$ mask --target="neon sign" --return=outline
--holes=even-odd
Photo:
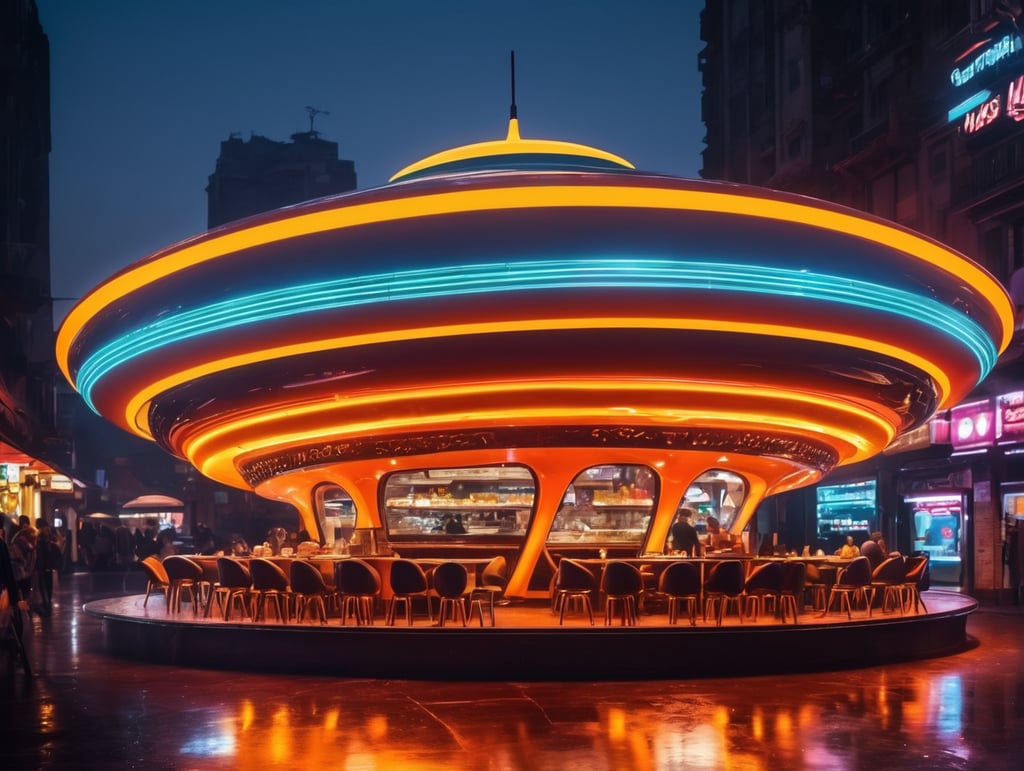
[[[963,117],[961,128],[965,134],[971,135],[991,125],[1003,115],[1016,122],[1024,121],[1024,75],[1020,75],[1009,82],[1004,99],[1001,94],[993,94],[989,90],[984,90],[963,101],[956,107],[949,111],[948,116],[949,122]]]
[[[957,87],[961,87],[983,71],[992,67],[1004,59],[1017,54],[1024,48],[1024,43],[1018,34],[1007,34],[975,57],[965,66],[953,69],[950,74],[951,83]]]
[[[962,127],[964,132],[968,134],[972,134],[990,125],[998,118],[1001,113],[1001,95],[996,95],[982,104],[966,113]]]

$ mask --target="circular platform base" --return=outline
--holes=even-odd
[[[637,627],[604,626],[599,616],[593,627],[585,617],[575,616],[561,626],[546,606],[510,606],[498,608],[497,626],[431,626],[424,617],[414,625],[341,626],[336,617],[329,624],[229,621],[194,617],[189,610],[168,616],[161,597],[151,598],[146,608],[140,595],[86,603],[84,612],[104,620],[106,647],[113,654],[162,664],[281,673],[320,674],[330,676],[443,680],[585,680],[674,679],[833,670],[957,653],[967,647],[966,618],[978,606],[974,599],[950,592],[925,592],[928,611],[902,616],[898,613],[855,613],[849,621],[844,613],[804,612],[796,625],[766,619],[742,623],[734,618],[720,627],[708,623],[668,625],[664,615],[643,616]]]

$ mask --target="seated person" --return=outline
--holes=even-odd
[[[841,558],[846,559],[852,559],[860,556],[860,549],[855,543],[853,535],[847,535],[845,544],[834,553]]]

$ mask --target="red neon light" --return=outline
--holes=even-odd
[[[968,134],[972,134],[986,127],[995,121],[1001,113],[1001,95],[996,95],[965,115],[963,126],[963,131]]]

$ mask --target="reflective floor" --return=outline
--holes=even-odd
[[[1024,610],[1014,607],[984,607],[970,616],[967,628],[977,644],[969,651],[946,658],[827,674],[619,683],[553,683],[386,681],[261,675],[155,666],[110,658],[103,651],[101,622],[78,611],[85,601],[139,590],[134,578],[83,574],[64,578],[52,617],[32,617],[27,643],[36,676],[28,680],[18,666],[0,680],[0,768],[78,768],[213,769],[325,768],[337,769],[801,769],[1018,769],[1024,766]],[[728,671],[729,661],[708,661],[708,667]]]

